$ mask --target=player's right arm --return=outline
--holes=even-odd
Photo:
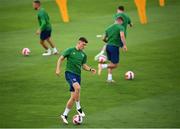
[[[133,26],[133,22],[132,24],[130,17],[128,17],[128,23],[131,28]]]
[[[127,51],[126,41],[124,32],[122,31],[120,31],[120,34],[121,40],[123,44],[123,50],[126,51]]]
[[[59,76],[61,72],[61,65],[65,58],[69,58],[68,57],[72,51],[73,49],[74,48],[69,48],[67,49],[61,53],[61,56],[59,58],[57,62],[56,71],[56,75]]]
[[[65,58],[64,56],[60,56],[60,57],[57,62],[56,71],[56,75],[59,76],[61,72],[61,65]]]

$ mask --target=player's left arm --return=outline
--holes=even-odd
[[[93,68],[92,68],[86,64],[87,60],[87,57],[85,53],[82,63],[82,67],[84,70],[92,72],[94,74],[96,74],[96,70]]]
[[[130,25],[128,26],[133,27],[133,23],[132,22],[128,24]]]
[[[104,34],[102,39],[106,44],[107,42],[107,37],[108,39],[107,34]]]
[[[131,21],[130,17],[128,17],[128,23],[130,27],[133,27],[133,23]]]
[[[84,70],[92,72],[94,74],[96,74],[96,69],[92,68],[86,64],[82,64],[84,65],[82,66]]]

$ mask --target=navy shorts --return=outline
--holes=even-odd
[[[45,40],[49,38],[50,36],[51,38],[51,30],[45,30],[41,31],[40,35],[40,39],[44,41]]]
[[[81,82],[81,77],[79,75],[66,71],[65,74],[66,81],[68,82],[70,87],[70,91],[73,92],[75,91],[73,85],[73,83],[77,83],[76,82],[80,84]]]
[[[120,63],[119,62],[119,47],[108,45],[106,47],[107,56],[108,60],[112,62],[114,64]]]

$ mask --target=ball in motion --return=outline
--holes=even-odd
[[[98,62],[101,63],[105,63],[107,59],[108,58],[104,55],[100,55],[98,59]]]
[[[82,116],[78,115],[74,115],[76,116],[73,116],[73,124],[78,125],[82,123],[83,121],[83,120]]]
[[[129,71],[125,73],[125,78],[126,80],[130,80],[134,79],[134,73],[131,71]]]
[[[29,48],[23,48],[22,53],[22,55],[27,56],[29,56],[31,51],[30,50]]]

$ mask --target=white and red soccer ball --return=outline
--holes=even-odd
[[[27,56],[29,56],[31,51],[30,50],[29,48],[23,48],[22,51],[22,55]]]
[[[133,80],[134,78],[134,73],[131,71],[129,71],[125,73],[125,79],[128,80]]]
[[[100,63],[103,63],[107,61],[107,57],[104,55],[100,55],[98,59],[99,64]]]
[[[82,123],[83,121],[83,120],[82,116],[78,115],[74,115],[72,120],[73,122],[73,124],[78,125]]]

